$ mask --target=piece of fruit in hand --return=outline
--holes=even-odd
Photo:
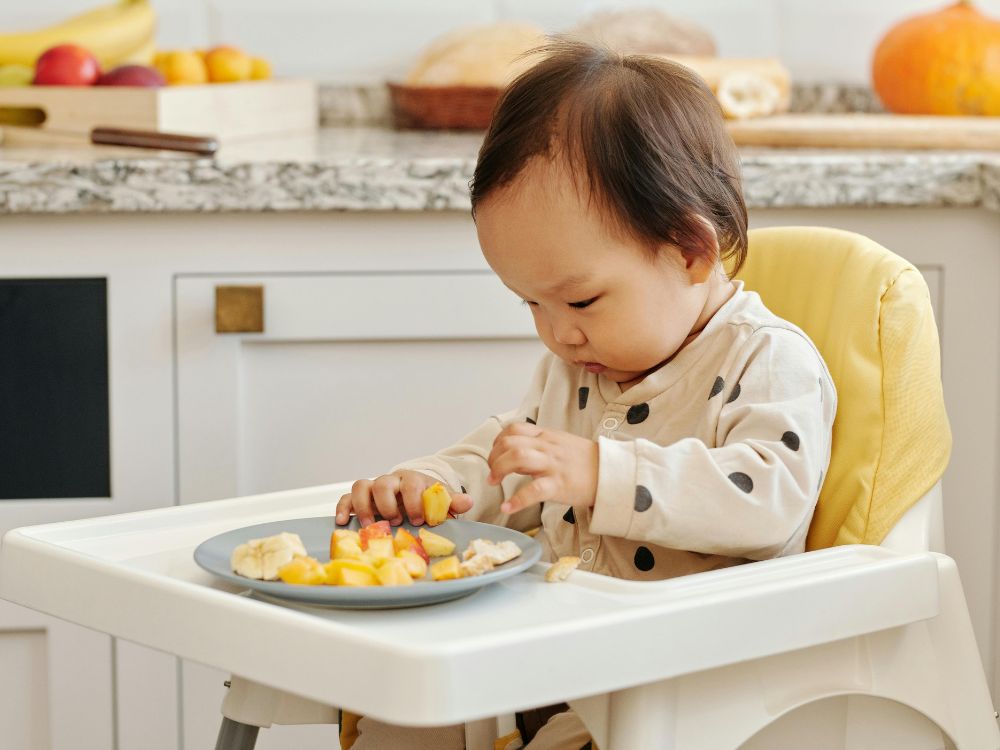
[[[324,567],[318,560],[309,556],[298,556],[278,570],[278,577],[285,583],[303,585],[320,585],[326,583],[327,577]]]
[[[435,526],[446,520],[451,506],[451,498],[448,492],[439,481],[422,492],[422,502],[425,520],[428,525]]]
[[[377,538],[392,538],[391,526],[388,520],[382,520],[361,528],[359,533],[360,545],[362,550],[367,550],[369,540]]]
[[[403,563],[409,575],[414,579],[418,579],[422,578],[426,575],[428,568],[428,561],[416,553],[416,547],[398,552],[396,557]]]
[[[442,557],[450,555],[455,551],[455,543],[448,539],[425,528],[419,530],[419,538],[428,554],[433,557]]]
[[[407,570],[403,561],[396,558],[388,558],[381,561],[376,569],[376,573],[380,583],[384,586],[401,585],[413,585],[413,579]]]
[[[430,566],[430,570],[433,580],[438,581],[442,580],[455,579],[461,576],[460,564],[457,556],[451,556],[442,559]]]

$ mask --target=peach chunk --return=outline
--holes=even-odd
[[[362,560],[363,554],[359,542],[352,538],[346,537],[335,541],[331,558],[335,560],[344,559],[351,559]]]
[[[324,567],[314,558],[306,556],[296,556],[293,560],[281,567],[278,572],[279,578],[286,583],[301,585],[318,585],[326,583],[327,577]]]
[[[455,543],[448,539],[425,528],[419,529],[419,538],[428,554],[433,557],[442,557],[450,555],[455,551]]]
[[[451,498],[448,492],[441,484],[437,482],[430,487],[424,490],[422,494],[422,501],[424,513],[424,518],[428,525],[435,526],[446,520],[451,504]]]
[[[368,540],[366,554],[373,561],[391,558],[395,556],[393,541],[391,537],[379,537],[377,538],[372,538]]]
[[[383,520],[371,524],[362,528],[359,533],[361,550],[367,550],[369,541],[378,538],[388,538],[391,540],[392,536],[390,522]]]
[[[461,577],[459,558],[453,555],[448,557],[444,558],[430,566],[431,577],[436,581],[454,579]]]
[[[361,561],[348,559],[338,559],[326,564],[325,568],[327,573],[328,583],[336,585],[353,586],[372,586],[379,585],[378,577],[374,567]]]
[[[411,578],[416,579],[423,578],[426,574],[428,569],[428,565],[427,561],[414,551],[414,549],[400,551],[396,556],[403,564]]]
[[[376,569],[376,573],[379,581],[383,586],[406,585],[413,585],[413,580],[402,561],[396,558],[389,558],[380,561],[380,563]]]

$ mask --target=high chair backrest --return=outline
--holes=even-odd
[[[834,426],[831,460],[807,540],[807,550],[852,543],[879,544],[906,511],[937,484],[950,457],[951,437],[942,392],[939,342],[927,285],[915,267],[868,238],[849,232],[819,227],[784,227],[751,230],[747,260],[739,275],[748,289],[758,292],[769,310],[804,329],[823,355],[838,391],[838,409]]]

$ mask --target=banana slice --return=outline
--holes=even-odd
[[[777,111],[781,100],[781,92],[774,82],[760,74],[748,71],[735,71],[722,76],[715,93],[725,116],[731,119],[743,119],[771,115]]]
[[[263,580],[279,580],[278,570],[297,556],[307,556],[307,552],[299,536],[289,532],[282,533],[261,539],[253,539],[238,546],[231,555],[231,567],[234,572],[245,577]]]
[[[485,555],[476,554],[460,563],[459,567],[462,577],[468,577],[480,575],[493,569],[495,564]]]
[[[484,539],[473,539],[463,554],[463,560],[469,560],[478,555],[484,556],[494,565],[500,565],[521,555],[521,550],[515,542],[508,540],[499,543]]]
[[[576,569],[581,560],[578,556],[565,556],[560,558],[546,571],[545,578],[546,582],[560,582],[566,580],[572,571]]]

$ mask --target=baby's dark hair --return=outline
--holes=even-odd
[[[502,94],[479,154],[471,185],[472,211],[495,190],[513,182],[532,157],[565,158],[574,175],[585,179],[587,188],[614,227],[639,240],[653,252],[665,243],[677,246],[687,259],[715,254],[713,241],[700,215],[714,226],[722,259],[734,275],[742,265],[747,252],[747,214],[741,188],[739,157],[713,93],[691,70],[665,59],[617,53],[581,42],[558,38],[531,53],[544,55],[541,61],[518,77]]]

